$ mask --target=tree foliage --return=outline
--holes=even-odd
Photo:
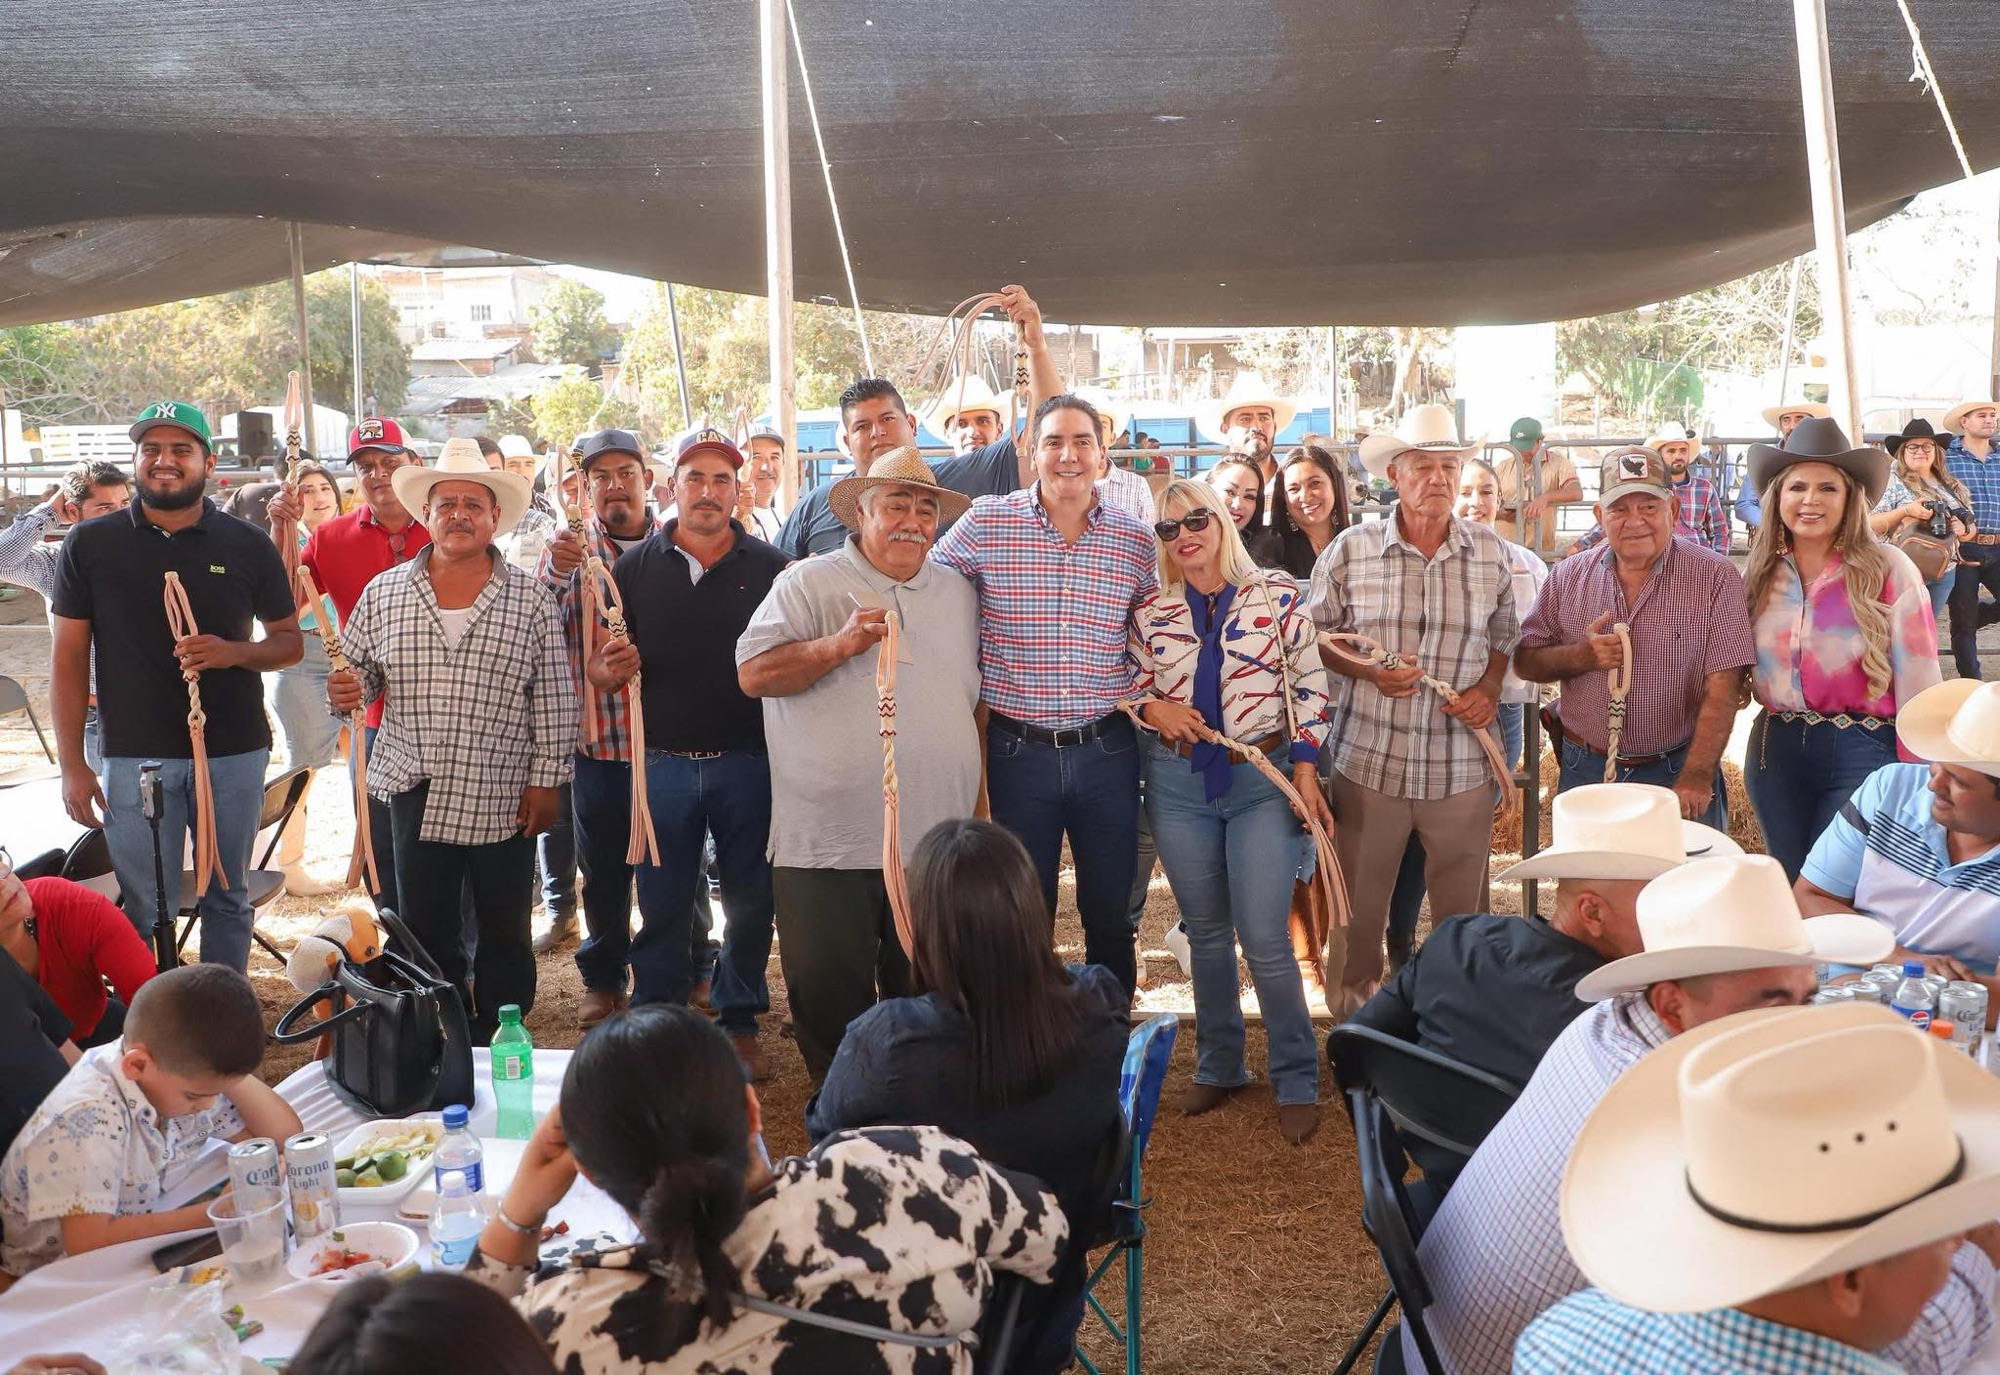
[[[617,351],[619,337],[606,318],[604,293],[576,279],[560,278],[528,311],[536,357],[543,362],[579,366],[594,374],[600,370],[604,359]]]

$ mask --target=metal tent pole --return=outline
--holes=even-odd
[[[351,325],[352,335],[351,367],[352,381],[352,424],[358,425],[364,413],[363,396],[362,312],[359,279],[358,262],[350,262]]]
[[[319,452],[314,433],[315,403],[311,371],[304,274],[303,229],[297,222],[290,222],[287,230],[291,254],[292,270],[291,276],[295,310],[298,353],[304,403],[302,414],[305,450],[317,457]]]
[[[784,438],[789,458],[780,471],[780,499],[789,510],[798,498],[799,470],[794,413],[795,391],[793,320],[793,278],[788,121],[788,57],[785,0],[759,0],[767,267],[767,292],[772,421]]]
[[[1853,352],[1852,305],[1837,128],[1823,0],[1793,0],[1802,90],[1802,101],[1820,278],[1821,313],[1829,348],[1830,412],[1842,422],[1854,443],[1862,440],[1858,376]]]
[[[682,407],[684,427],[691,427],[694,423],[691,407],[690,394],[677,307],[675,285],[670,282],[665,285],[671,333],[673,344],[680,401]]]
[[[1780,383],[1776,404],[1783,405],[1789,398],[1789,376],[1795,344],[1796,312],[1803,267],[1803,256],[1792,260],[1786,299],[1785,319],[1782,337]]]

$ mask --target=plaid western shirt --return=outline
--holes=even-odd
[[[1531,648],[1582,643],[1589,625],[1605,611],[1629,625],[1633,647],[1633,673],[1620,749],[1627,758],[1667,752],[1690,741],[1709,673],[1751,666],[1756,659],[1743,580],[1728,559],[1675,536],[1635,601],[1627,602],[1612,549],[1566,558],[1553,569],[1524,625],[1520,645]],[[1609,685],[1607,673],[1592,669],[1562,682],[1559,714],[1566,734],[1585,748],[1601,755],[1608,746]]]
[[[1155,537],[1132,516],[1099,500],[1091,506],[1084,532],[1073,545],[1064,542],[1039,500],[1039,482],[1024,491],[978,499],[935,545],[931,557],[971,579],[979,596],[982,698],[991,709],[1036,726],[1057,729],[1081,726],[1106,715],[1131,696],[1135,671],[1126,646],[1130,619],[1137,602],[1158,588]]]
[[[53,498],[18,517],[0,533],[0,581],[25,587],[42,595],[52,631],[54,627],[54,590],[59,560],[60,544],[47,544],[42,537],[58,524]],[[94,637],[89,652],[88,685],[93,697],[96,689],[96,648]]]
[[[580,704],[586,689],[583,674],[582,566],[565,575],[554,572],[548,547],[543,548],[534,571],[539,582],[553,595],[562,627],[572,686]],[[597,706],[598,740],[588,740],[580,729],[576,751],[590,758],[605,761],[626,761],[630,727],[630,684],[610,694],[599,694]],[[601,560],[608,575],[623,551],[604,530],[595,515],[585,521],[589,551]],[[654,527],[649,517],[645,528],[648,534]]]
[[[1446,1196],[1418,1245],[1418,1257],[1434,1297],[1424,1316],[1445,1368],[1457,1375],[1504,1375],[1514,1362],[1517,1338],[1535,1317],[1587,1285],[1562,1240],[1559,1195],[1570,1148],[1587,1117],[1616,1077],[1672,1035],[1641,992],[1598,1003],[1569,1025],[1549,1048],[1514,1106],[1486,1137]],[[1908,1334],[1884,1352],[1910,1371],[1936,1375],[1958,1370],[1991,1334],[1994,1266],[1976,1245],[1965,1244],[1954,1255],[1951,1277],[1926,1306]],[[1578,1371],[1652,1369],[1620,1364],[1565,1367]],[[1410,1369],[1419,1369],[1418,1354],[1405,1333],[1404,1354]]]
[[[1321,630],[1365,635],[1458,690],[1470,687],[1486,676],[1491,652],[1510,653],[1519,637],[1510,558],[1504,542],[1487,527],[1453,518],[1438,552],[1428,559],[1402,537],[1398,513],[1343,531],[1321,555],[1312,573],[1308,610]],[[1385,696],[1371,684],[1331,674],[1333,766],[1357,784],[1392,796],[1433,800],[1491,783],[1488,760],[1469,728],[1440,712],[1439,696],[1427,686],[1402,699]]]
[[[367,699],[384,698],[387,707],[368,760],[369,792],[383,801],[428,779],[431,784],[420,834],[424,841],[465,845],[493,844],[514,834],[522,790],[528,786],[557,787],[571,778],[579,714],[553,598],[531,575],[509,565],[490,549],[494,569],[455,648],[448,646],[427,572],[432,552],[427,546],[415,559],[381,574],[368,584],[344,624],[342,644]]]
[[[2000,531],[2000,447],[1991,447],[1984,458],[1977,457],[1966,447],[1962,436],[1954,439],[1945,452],[1946,470],[1965,484],[1969,492],[1977,529],[1981,532]]]
[[[1731,532],[1726,509],[1719,490],[1713,481],[1700,473],[1690,472],[1687,478],[1675,484],[1675,492],[1678,502],[1675,535],[1688,538],[1726,556],[1730,551]],[[1601,524],[1594,526],[1577,540],[1576,547],[1579,551],[1594,547],[1602,542],[1604,535]]]
[[[1734,1308],[1695,1313],[1653,1313],[1625,1306],[1597,1289],[1588,1289],[1566,1298],[1535,1320],[1520,1337],[1512,1363],[1516,1375],[1724,1375],[1900,1375],[1902,1367],[1831,1338],[1764,1320]]]

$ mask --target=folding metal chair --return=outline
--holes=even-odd
[[[1512,1104],[1519,1090],[1507,1081],[1382,1032],[1350,1023],[1335,1027],[1327,1037],[1327,1052],[1355,1129],[1363,1195],[1363,1224],[1379,1252],[1391,1286],[1334,1370],[1334,1375],[1348,1375],[1399,1299],[1420,1348],[1435,1369],[1440,1369],[1418,1315],[1431,1299],[1416,1260],[1416,1243],[1459,1169]],[[1402,1370],[1401,1350],[1392,1327],[1378,1350],[1376,1369]],[[1426,1170],[1422,1195],[1414,1197],[1404,1182],[1412,1158]]]
[[[258,826],[259,832],[270,832],[269,839],[255,866],[245,876],[245,886],[253,913],[252,938],[282,966],[288,957],[255,927],[255,914],[283,892],[284,873],[266,867],[280,844],[284,825],[306,796],[313,778],[313,769],[301,765],[278,776],[265,784]],[[175,947],[183,950],[199,915],[197,906],[191,899],[195,886],[195,874],[190,870],[182,870],[180,893],[188,899],[178,912],[182,920]]]
[[[1126,1375],[1141,1375],[1140,1321],[1141,1317],[1143,1245],[1147,1228],[1142,1214],[1152,1201],[1144,1194],[1142,1168],[1179,1022],[1172,1014],[1161,1014],[1146,1021],[1131,1034],[1121,1072],[1120,1105],[1130,1142],[1126,1186],[1113,1205],[1109,1234],[1099,1239],[1110,1248],[1088,1276],[1085,1285],[1086,1304],[1124,1350]],[[1122,1259],[1125,1297],[1121,1321],[1115,1320],[1094,1292],[1102,1279]],[[1078,1347],[1076,1360],[1092,1375],[1102,1375],[1097,1365]]]
[[[17,680],[9,676],[0,675],[0,717],[18,711],[26,713],[37,736],[47,761],[54,764],[55,759],[24,688]]]

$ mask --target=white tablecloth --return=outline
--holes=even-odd
[[[25,1353],[57,1351],[101,1352],[110,1349],[117,1327],[137,1315],[144,1290],[162,1282],[149,1257],[177,1237],[163,1235],[68,1258],[33,1272],[0,1297],[0,1352],[10,1361]],[[287,1276],[264,1292],[245,1292],[232,1282],[229,1296],[265,1329],[242,1345],[246,1357],[291,1356],[337,1290],[319,1281],[294,1281]],[[498,1201],[517,1168],[524,1143],[494,1138],[495,1109],[490,1095],[488,1051],[475,1050],[476,1099],[469,1122],[484,1146],[484,1169],[489,1206]],[[308,1064],[277,1085],[278,1093],[293,1105],[307,1129],[326,1132],[337,1141],[366,1118],[342,1104],[327,1085],[320,1065]],[[600,1191],[581,1178],[551,1218],[570,1223],[563,1243],[600,1233],[625,1241],[635,1234],[628,1215]],[[177,1206],[221,1181],[225,1172],[221,1146],[213,1144],[166,1196],[164,1206]],[[555,1104],[569,1051],[537,1048],[534,1105],[538,1117]],[[359,1208],[343,1207],[343,1220],[399,1220],[424,1239],[424,1225],[395,1217],[396,1201]],[[430,1263],[427,1245],[419,1254],[426,1269]]]

